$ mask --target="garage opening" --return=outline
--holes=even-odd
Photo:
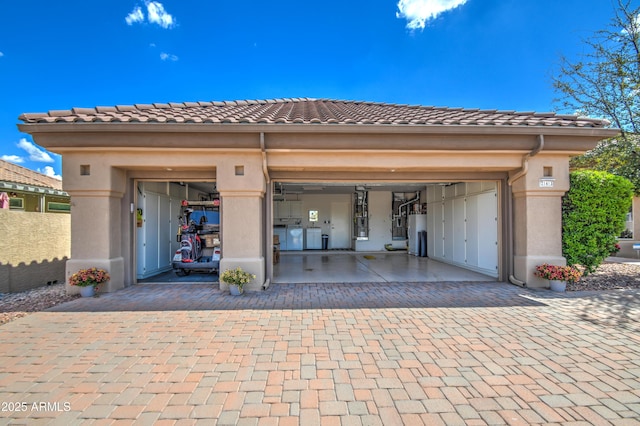
[[[449,280],[494,281],[499,278],[500,248],[499,181],[403,183],[353,183],[275,182],[273,192],[274,282],[337,281],[359,275],[363,281],[422,281]]]
[[[218,281],[218,267],[221,254],[220,198],[214,182],[162,181],[137,180],[135,184],[136,195],[134,204],[135,212],[135,270],[138,283],[212,283]]]

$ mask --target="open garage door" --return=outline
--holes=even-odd
[[[436,262],[471,271],[478,275],[456,274],[466,280],[494,280],[499,277],[500,241],[499,182],[495,181],[474,182],[384,183],[360,183],[278,182],[274,184],[273,232],[278,238],[281,262],[286,262],[286,256],[312,256],[319,253],[327,255],[339,252],[356,256],[360,253],[373,257],[364,262],[349,263],[350,272],[372,266],[374,258],[377,266],[386,260],[397,264],[396,268],[418,269],[417,273],[410,274],[411,279],[447,280],[447,274],[429,274]],[[291,269],[296,270],[302,283],[318,268],[303,268],[314,262],[311,257],[288,266],[285,279],[284,268],[274,265],[274,282],[278,282],[279,271],[281,282],[295,282]],[[400,255],[423,258],[424,262],[412,260],[410,265],[390,255]],[[362,273],[363,280],[372,280],[368,273]],[[320,244],[318,235],[327,239]],[[332,271],[332,275],[340,276],[340,272]],[[325,256],[325,264],[332,259]],[[424,268],[421,276],[419,268]]]
[[[135,241],[135,270],[138,283],[188,282],[216,282],[218,278],[217,270],[208,266],[211,262],[202,262],[203,268],[197,268],[195,264],[186,274],[183,269],[176,270],[173,266],[174,258],[184,245],[179,230],[182,224],[179,218],[183,218],[182,222],[186,221],[185,208],[191,207],[192,213],[190,219],[195,221],[199,229],[208,228],[203,231],[210,235],[198,235],[198,260],[213,258],[216,244],[219,250],[220,243],[219,212],[205,212],[204,208],[185,206],[183,201],[188,200],[199,205],[219,200],[214,182],[145,181],[141,180],[135,182],[136,195],[135,208],[136,218]],[[196,250],[191,245],[190,250]]]

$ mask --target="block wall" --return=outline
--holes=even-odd
[[[65,262],[70,257],[71,225],[71,215],[62,213],[47,213],[0,210],[0,293],[18,292],[50,284],[65,282]]]

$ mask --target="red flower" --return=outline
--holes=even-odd
[[[80,270],[72,275],[69,279],[69,284],[82,287],[93,286],[98,289],[99,285],[104,283],[110,280],[108,272],[103,269],[99,269],[95,267],[84,269]]]
[[[535,275],[542,278],[550,280],[566,281],[571,282],[575,282],[579,280],[582,276],[582,272],[576,268],[571,266],[564,266],[552,265],[546,263],[536,266],[536,270]]]

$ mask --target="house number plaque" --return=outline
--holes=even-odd
[[[539,187],[544,188],[552,188],[554,185],[554,179],[545,178],[541,178],[540,180],[539,178]]]

